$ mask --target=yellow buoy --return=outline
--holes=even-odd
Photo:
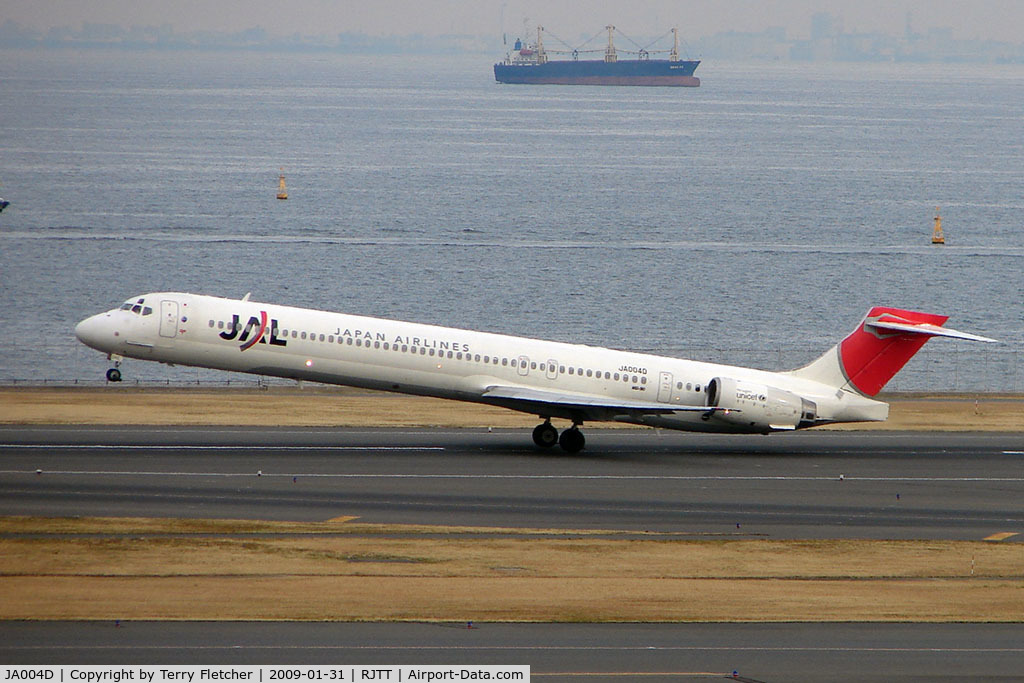
[[[934,220],[934,226],[932,240],[932,244],[945,244],[944,235],[941,223],[941,217],[939,213],[939,207],[936,207],[936,214]]]
[[[277,199],[282,200],[288,199],[288,195],[285,182],[285,177],[283,173],[283,167],[279,176],[279,187],[277,195]]]

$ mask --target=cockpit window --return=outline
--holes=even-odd
[[[126,301],[120,308],[120,310],[127,310],[139,315],[150,315],[152,312],[152,307],[144,306],[145,300],[143,297],[135,301]]]

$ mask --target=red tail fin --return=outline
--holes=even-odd
[[[939,328],[949,317],[886,307],[873,307],[855,330],[840,343],[839,352],[842,370],[848,381],[861,393],[871,396],[876,395],[886,384],[934,334],[933,329]]]

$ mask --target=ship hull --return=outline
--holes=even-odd
[[[610,62],[588,60],[584,61],[550,61],[544,64],[520,65],[499,63],[494,65],[495,80],[501,83],[520,84],[602,85],[698,87],[701,81],[693,75],[700,61],[641,60]]]

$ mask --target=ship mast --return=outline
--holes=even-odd
[[[538,25],[537,30],[537,64],[544,64],[548,62],[543,45],[543,41],[542,37],[543,31],[543,26]]]
[[[670,54],[670,61],[675,62],[679,61],[678,46],[678,29],[674,27],[671,30],[673,34],[674,38],[674,43],[673,48]]]
[[[617,56],[613,42],[613,32],[615,28],[613,25],[607,25],[606,28],[608,31],[608,45],[606,49],[604,61],[607,63],[612,63],[617,62]]]

